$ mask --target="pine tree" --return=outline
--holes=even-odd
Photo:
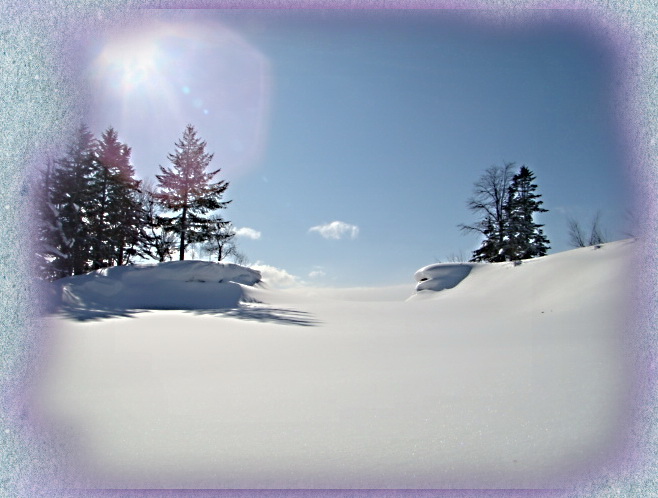
[[[534,222],[534,213],[548,212],[542,207],[543,201],[538,199],[542,196],[536,193],[537,185],[533,183],[536,177],[526,166],[522,166],[518,174],[514,176],[508,191],[508,197],[506,209],[507,217],[507,223],[504,252],[505,260],[522,260],[545,255],[549,247],[549,241],[543,233],[542,225]]]
[[[104,248],[101,266],[121,265],[126,262],[126,252],[132,250],[139,240],[141,219],[138,191],[140,182],[134,178],[135,172],[130,162],[131,149],[126,145],[120,142],[116,131],[111,126],[103,134],[100,139],[98,149],[100,167],[98,171],[99,180],[102,186],[102,194],[103,203],[99,212],[101,219],[100,246]]]
[[[52,192],[51,203],[57,213],[58,221],[61,226],[61,246],[56,248],[62,254],[53,263],[56,273],[61,276],[78,275],[91,270],[93,238],[90,228],[90,220],[93,214],[96,201],[92,178],[98,167],[96,141],[85,125],[81,125],[65,156],[57,161],[52,177]]]
[[[493,218],[487,216],[482,225],[480,232],[484,237],[480,247],[474,251],[470,262],[491,261],[489,262],[501,261],[502,249],[502,241],[498,235],[501,232],[496,228],[500,225],[495,222]]]
[[[34,255],[37,275],[44,279],[51,281],[64,276],[60,269],[64,266],[63,261],[67,259],[69,255],[63,252],[67,250],[69,246],[65,239],[59,217],[59,210],[53,203],[53,181],[54,165],[51,159],[47,159],[45,170],[38,171],[31,188],[34,193],[35,225]]]
[[[91,241],[91,264],[92,270],[112,266],[112,248],[110,242],[110,224],[109,219],[112,184],[114,180],[109,159],[108,141],[97,141],[97,149],[96,153],[98,158],[91,176],[88,189],[94,194],[94,203],[89,208],[88,222]]]
[[[222,181],[211,183],[212,178],[222,170],[218,169],[207,173],[205,171],[214,156],[205,151],[207,143],[199,139],[193,126],[188,124],[181,139],[175,145],[177,151],[167,156],[172,165],[171,169],[160,166],[161,174],[155,176],[159,180],[157,197],[164,206],[175,213],[173,217],[162,218],[166,230],[176,233],[179,237],[179,259],[184,260],[186,246],[191,243],[203,242],[208,232],[207,226],[212,222],[205,215],[209,212],[225,208],[230,201],[221,201],[223,195],[228,186],[228,182]]]

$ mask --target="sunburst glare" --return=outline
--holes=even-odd
[[[105,40],[91,67],[94,114],[90,124],[99,128],[115,125],[126,140],[161,147],[157,157],[164,158],[176,138],[187,123],[194,123],[205,136],[219,159],[224,172],[235,176],[248,170],[259,158],[263,143],[269,96],[269,65],[265,57],[232,31],[217,22],[195,23],[154,21],[147,25],[141,25],[115,32]],[[134,159],[140,161],[140,150],[134,148]],[[144,157],[153,157],[155,152],[145,151]]]
[[[105,68],[110,78],[110,83],[115,85],[115,90],[122,92],[130,92],[142,87],[147,87],[153,84],[159,70],[158,64],[162,64],[164,58],[155,41],[147,39],[143,40],[128,39],[118,43],[106,45],[98,58],[98,63]]]

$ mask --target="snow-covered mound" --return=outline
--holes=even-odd
[[[576,297],[583,292],[594,292],[597,286],[602,284],[610,270],[620,260],[628,257],[629,248],[633,243],[633,239],[628,239],[595,246],[584,247],[533,259],[492,263],[439,263],[426,266],[415,272],[414,277],[417,282],[416,292],[411,299],[421,296],[430,297],[437,291],[452,289],[459,285],[458,294],[472,296],[490,296],[501,293],[518,293],[520,298],[526,296],[525,292],[530,292],[536,297],[543,294],[550,295],[559,293],[563,296],[568,294]]]
[[[258,271],[234,264],[197,261],[175,261],[156,264],[113,267],[94,271],[87,274],[61,279],[53,283],[53,303],[55,307],[109,310],[126,309],[217,309],[235,307],[244,299],[243,286],[252,286],[262,279]]]
[[[417,282],[416,291],[409,299],[435,298],[447,299],[446,292],[432,292],[450,290],[451,299],[491,299],[506,296],[514,301],[522,301],[531,296],[535,305],[541,301],[573,303],[582,301],[588,296],[597,296],[599,287],[609,285],[612,268],[618,269],[624,267],[623,263],[629,256],[633,240],[629,239],[596,246],[585,247],[528,260],[493,263],[440,263],[426,266],[418,270],[414,276]]]
[[[461,281],[467,277],[476,263],[439,263],[437,264],[429,265],[420,269],[414,274],[414,278],[418,283],[416,287],[416,291],[429,290],[438,291],[452,288],[458,285]]]

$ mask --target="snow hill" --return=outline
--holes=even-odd
[[[198,262],[176,262],[147,267],[112,268],[54,283],[52,296],[60,310],[51,316],[52,357],[43,368],[30,407],[31,417],[51,433],[68,455],[69,479],[80,486],[119,488],[564,488],[613,464],[624,440],[626,396],[632,370],[623,358],[622,337],[626,326],[632,241],[622,241],[517,263],[428,265],[414,275],[418,283],[382,288],[329,289],[302,287],[284,290],[269,288],[256,271],[232,265]]]

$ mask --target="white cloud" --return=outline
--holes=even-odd
[[[243,227],[236,230],[236,236],[248,238],[254,240],[260,239],[262,233],[254,229],[247,227]]]
[[[285,270],[257,261],[255,264],[250,266],[251,268],[260,272],[262,277],[263,282],[273,287],[285,287],[298,286],[304,284],[299,279],[299,278],[289,273]]]
[[[337,240],[343,238],[344,236],[348,236],[353,239],[357,237],[359,232],[359,226],[353,225],[340,221],[334,221],[323,225],[314,226],[309,229],[310,232],[317,232],[326,239],[333,239]]]
[[[326,276],[326,274],[324,271],[320,270],[312,270],[308,275],[309,278],[320,278]]]

